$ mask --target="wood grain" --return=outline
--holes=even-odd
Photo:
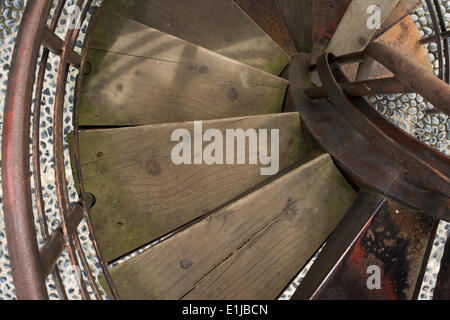
[[[311,52],[313,45],[313,0],[278,0],[278,3],[282,12],[291,36],[293,39],[298,52]]]
[[[111,273],[123,299],[274,299],[291,280],[329,235],[348,209],[355,197],[355,193],[340,174],[328,155],[323,155],[289,173],[272,183],[225,208],[144,252],[112,269]]]
[[[110,261],[168,233],[177,228],[233,199],[268,178],[260,173],[261,164],[229,165],[175,165],[171,159],[172,148],[179,142],[171,142],[171,136],[174,129],[185,128],[193,132],[193,122],[155,125],[116,129],[91,130],[80,133],[80,153],[85,189],[96,196],[96,205],[91,211],[96,234],[105,259]],[[280,171],[308,156],[309,149],[301,138],[299,117],[298,113],[258,116],[208,121],[203,122],[203,133],[209,128],[215,128],[220,130],[241,128],[268,129],[279,129]],[[204,142],[205,147],[210,142]]]
[[[399,1],[400,0],[353,0],[349,6],[326,50],[338,56],[363,50],[367,45],[377,31],[377,29],[368,29],[367,22],[369,15],[366,9],[371,5],[378,5],[381,9],[381,24],[388,18]]]
[[[85,78],[82,91],[79,123],[86,126],[137,125],[223,118],[281,112],[287,85],[287,81],[204,49],[121,16],[105,11],[102,15],[96,29],[88,57],[93,69]]]
[[[289,61],[289,58],[278,45],[260,28],[231,0],[110,0],[105,3],[105,8],[113,11],[147,25],[223,55],[273,74],[279,75]]]

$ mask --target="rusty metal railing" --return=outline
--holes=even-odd
[[[329,53],[322,55],[314,65],[308,67],[310,71],[317,70],[323,87],[312,86],[303,88],[304,95],[310,99],[317,99],[328,98],[339,112],[358,133],[373,145],[380,149],[403,168],[416,176],[420,181],[422,189],[428,191],[436,203],[441,203],[441,209],[426,210],[430,215],[443,220],[450,221],[449,205],[450,201],[450,158],[446,155],[418,140],[392,123],[372,108],[362,99],[357,97],[380,94],[417,92],[434,105],[435,109],[450,115],[450,86],[430,72],[404,57],[400,52],[390,47],[376,42],[371,42],[364,51],[336,57]],[[339,65],[362,61],[368,56],[377,61],[394,74],[392,78],[374,79],[362,81],[350,82],[341,70]],[[408,194],[411,190],[380,187],[369,181],[374,189],[389,194],[395,198],[401,199],[411,206],[421,210],[425,208],[424,200],[421,204]],[[348,169],[355,174],[355,168],[353,163]],[[362,173],[367,169],[360,168]],[[295,76],[290,81],[295,82]]]
[[[2,166],[4,205],[4,214],[8,245],[16,294],[19,299],[49,299],[45,283],[46,277],[51,273],[60,298],[65,300],[67,297],[56,262],[64,249],[68,250],[72,266],[79,271],[80,263],[87,274],[87,280],[98,300],[102,297],[93,276],[78,236],[77,228],[83,219],[86,221],[101,267],[112,293],[113,298],[117,299],[118,295],[109,275],[106,264],[97,245],[88,210],[94,203],[93,196],[85,192],[82,184],[79,160],[76,155],[76,164],[80,197],[80,202],[74,206],[70,206],[65,170],[63,148],[64,137],[63,126],[63,111],[67,79],[70,65],[79,70],[76,87],[74,108],[75,154],[78,155],[78,126],[76,117],[83,71],[87,67],[86,54],[91,36],[100,8],[93,16],[86,35],[81,56],[73,50],[93,0],[77,0],[76,5],[82,9],[77,26],[68,30],[63,41],[54,33],[66,1],[62,0],[58,1],[49,27],[47,23],[54,0],[28,1],[22,18],[11,63],[4,113],[2,152],[3,157]],[[39,132],[41,100],[46,67],[50,51],[60,56],[54,107],[53,131],[54,135],[53,149],[57,199],[61,225],[50,233],[46,220],[40,173]],[[34,224],[29,160],[30,148],[30,125],[32,125],[32,159],[36,204],[42,235],[45,241],[44,245],[39,249]],[[85,281],[81,273],[75,273],[82,299],[90,299]],[[43,48],[37,76],[35,75],[40,48]],[[35,104],[31,123],[33,88],[35,93]]]
[[[317,63],[317,69],[327,95],[336,107],[360,134],[390,155],[406,169],[419,177],[429,190],[450,198],[450,158],[415,139],[405,132],[391,124],[388,120],[371,108],[358,107],[353,104],[338,83],[347,82],[337,63],[333,63],[333,56],[329,53],[321,56]],[[380,43],[372,42],[363,52],[385,66],[394,74],[394,78],[388,78],[387,85],[392,81],[397,82],[399,87],[403,87],[401,93],[416,92],[420,94],[430,102],[434,104],[435,108],[450,115],[450,86],[438,78],[432,73],[417,65],[405,58],[396,50]],[[378,94],[379,92],[367,93],[370,94]]]
[[[305,128],[323,150],[331,155],[347,178],[361,190],[369,190],[412,210],[411,213],[425,214],[435,227],[440,219],[450,222],[450,158],[420,141],[398,127],[368,104],[361,96],[373,95],[381,93],[400,93],[417,92],[434,103],[435,108],[444,112],[449,113],[450,86],[430,72],[407,60],[399,51],[373,41],[364,51],[339,57],[326,53],[319,57],[315,65],[310,66],[310,56],[306,54],[299,54],[292,60],[289,71],[290,91],[289,97],[300,114]],[[348,248],[338,241],[354,241],[359,233],[347,235],[350,225],[353,229],[353,224],[345,223],[336,229],[334,235],[339,244],[330,245],[332,249],[324,249],[325,254],[319,257],[319,264],[313,264],[314,273],[300,288],[294,297],[311,299],[318,287],[327,282],[330,270],[336,266]],[[389,78],[350,82],[340,68],[342,64],[363,61],[368,55],[383,65],[393,73],[395,77]],[[448,259],[444,259],[436,284],[437,299],[450,298],[448,274],[449,270]],[[408,262],[428,261],[431,246],[434,240],[435,231],[431,230],[423,239],[427,238],[427,251]],[[421,265],[419,273],[410,293],[412,298],[417,298],[426,265]],[[317,69],[323,87],[316,87],[310,80],[310,72]],[[349,219],[355,223],[363,216],[369,214],[364,206]],[[400,287],[395,287],[396,292],[402,292],[390,298],[404,299],[403,292]],[[349,294],[359,292],[351,285],[348,289]],[[348,271],[340,269],[339,276]],[[340,245],[340,255],[335,252]],[[415,231],[408,231],[410,236]]]
[[[8,246],[16,294],[19,299],[48,299],[45,278],[51,273],[61,299],[67,297],[56,262],[64,249],[68,250],[72,266],[77,267],[82,266],[87,273],[87,280],[96,298],[100,299],[101,295],[90,269],[76,229],[83,219],[86,221],[98,259],[113,298],[119,298],[97,244],[88,211],[96,199],[84,190],[79,154],[78,121],[79,97],[84,74],[90,67],[86,59],[90,40],[101,8],[93,14],[80,55],[73,50],[80,32],[79,28],[68,30],[65,39],[61,39],[54,33],[66,1],[58,0],[50,26],[46,26],[54,0],[29,1],[22,18],[11,63],[4,115],[2,149],[3,158],[2,165],[4,209]],[[450,221],[448,209],[449,197],[449,158],[406,135],[364,106],[355,106],[347,97],[411,91],[420,93],[443,112],[450,114],[450,87],[427,71],[416,66],[388,47],[373,42],[362,52],[340,57],[325,55],[320,58],[317,66],[324,88],[311,88],[304,90],[305,95],[315,99],[329,97],[351,124],[369,141],[385,150],[406,169],[418,176],[431,193],[422,193],[434,198],[433,206],[419,209],[432,212],[436,217]],[[53,126],[54,138],[53,144],[56,191],[61,225],[51,233],[47,226],[41,181],[39,150],[39,131],[41,100],[46,67],[50,51],[60,56],[55,97]],[[76,82],[73,110],[74,126],[74,157],[80,202],[74,206],[70,206],[65,169],[63,147],[64,138],[63,125],[63,111],[66,85],[70,65],[79,70]],[[362,60],[368,54],[391,70],[396,77],[350,83],[344,80],[336,63],[348,63]],[[44,244],[39,250],[34,223],[29,159],[30,149],[30,125],[32,129],[32,162],[36,203]],[[80,20],[85,21],[93,0],[77,0],[76,5],[82,9]],[[81,297],[85,299],[91,298],[82,274],[76,274]],[[439,60],[442,68],[441,77],[448,80],[448,53],[442,51]],[[393,188],[387,191],[413,206],[418,206],[416,200]],[[445,32],[437,21],[441,19],[436,11],[435,25],[441,28],[435,37],[444,42]],[[408,182],[399,178],[401,183],[392,186],[409,188]],[[44,47],[38,71],[37,64],[40,48]],[[36,105],[32,109],[34,92]]]

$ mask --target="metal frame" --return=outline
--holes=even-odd
[[[96,241],[89,215],[89,209],[94,201],[93,197],[85,192],[80,181],[80,203],[72,207],[70,205],[65,174],[63,147],[63,108],[67,78],[70,65],[80,70],[77,83],[78,89],[86,63],[86,54],[91,34],[100,10],[93,15],[83,46],[82,56],[73,50],[80,31],[79,27],[68,31],[63,41],[54,33],[66,0],[59,0],[50,27],[45,26],[54,0],[28,1],[18,33],[9,76],[4,115],[2,151],[3,156],[2,167],[5,223],[16,294],[19,299],[49,299],[45,283],[46,276],[51,273],[61,299],[67,298],[56,263],[63,250],[68,250],[72,266],[79,268],[78,256],[86,273],[88,282],[98,300],[102,298],[88,264],[77,233],[77,228],[81,221],[85,219],[102,268],[114,299],[118,298],[117,292],[111,281],[106,264],[102,257]],[[39,147],[39,130],[41,99],[46,66],[50,51],[60,56],[60,61],[54,109],[54,148],[56,187],[61,225],[50,234],[46,221],[40,174]],[[32,159],[37,210],[43,238],[46,240],[43,246],[39,251],[35,230],[33,214],[29,158],[29,150],[33,87],[36,82],[34,117],[32,128]],[[84,21],[92,4],[92,0],[78,0],[77,5],[81,8],[80,27]],[[81,274],[76,273],[82,299],[90,299],[85,280]],[[35,75],[40,46],[44,47],[37,77]],[[77,142],[78,126],[75,120],[75,138]]]
[[[382,149],[409,171],[415,173],[427,187],[431,191],[450,197],[450,158],[439,152],[416,140],[405,132],[393,125],[371,108],[367,108],[355,106],[345,94],[337,82],[348,82],[336,63],[332,63],[332,54],[325,54],[320,57],[317,64],[318,72],[328,96],[336,107],[359,133],[376,146]],[[381,63],[396,75],[397,79],[408,87],[419,93],[430,101],[435,103],[436,108],[443,110],[450,114],[450,87],[432,74],[410,62],[393,49],[382,44],[373,42],[367,46],[365,52]]]
[[[101,295],[93,277],[76,231],[81,221],[86,220],[95,250],[113,298],[119,298],[96,240],[89,213],[95,199],[84,190],[79,154],[78,112],[83,75],[90,67],[86,60],[89,44],[101,7],[94,13],[80,55],[73,51],[80,29],[69,30],[63,41],[54,33],[66,0],[59,0],[50,27],[45,26],[54,0],[28,1],[20,26],[12,59],[5,104],[2,147],[3,158],[2,167],[5,222],[16,294],[19,299],[49,299],[44,279],[51,273],[61,299],[67,298],[56,262],[62,251],[67,249],[73,266],[80,267],[79,259],[96,298],[101,300]],[[309,82],[308,69],[315,68],[308,65],[305,56],[299,55],[295,57],[290,68],[291,95],[312,135],[335,159],[346,175],[358,186],[381,193],[388,198],[392,198],[413,209],[450,221],[449,204],[449,158],[412,138],[375,113],[359,96],[370,94],[409,90],[419,92],[439,109],[450,115],[450,87],[430,73],[406,60],[394,50],[372,42],[365,51],[341,57],[321,56],[316,67],[325,87],[319,88],[304,84]],[[60,56],[54,111],[54,145],[56,188],[61,225],[50,234],[46,221],[40,174],[39,147],[39,126],[42,91],[49,51]],[[64,162],[63,145],[63,109],[67,79],[70,66],[79,69],[75,90],[74,109],[74,157],[80,203],[70,206]],[[382,63],[395,74],[395,78],[348,83],[337,64],[364,60],[366,54]],[[441,22],[443,16],[438,5],[435,13],[430,0],[428,0],[436,30],[435,38],[439,45],[440,77],[449,81],[448,52],[444,52],[442,47],[448,44]],[[36,237],[33,213],[29,158],[30,150],[30,125],[32,125],[32,158],[36,203],[42,234],[45,240],[44,246],[39,250]],[[91,299],[83,276],[77,274],[81,298]],[[78,0],[77,5],[82,8],[81,21],[85,20],[93,0]],[[344,133],[351,141],[352,147],[340,144],[339,135]],[[36,78],[37,60],[42,46],[44,51]],[[316,103],[309,98],[319,99],[330,97],[333,104],[326,100]],[[32,105],[33,91],[36,97],[34,111]],[[391,164],[389,154],[397,161]],[[34,123],[30,120],[33,111]]]
[[[438,224],[438,220],[417,211],[406,208],[378,194],[365,191],[361,191],[350,209],[327,241],[316,260],[297,289],[293,296],[293,300],[342,299],[372,299],[395,300],[416,299],[419,295],[425,270],[434,240]],[[380,288],[376,290],[369,290],[366,284],[368,267],[374,265],[379,267],[383,272]]]

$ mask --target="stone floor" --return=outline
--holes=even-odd
[[[434,108],[420,96],[415,94],[367,97],[374,108],[405,130],[414,135],[419,139],[445,153],[450,155],[450,119],[444,115],[428,115],[426,110]],[[59,223],[56,207],[56,197],[54,186],[52,141],[53,137],[52,126],[54,96],[56,84],[56,77],[59,60],[57,56],[51,55],[47,65],[47,70],[42,100],[42,107],[40,128],[41,146],[41,166],[46,210],[50,227],[55,228]],[[0,0],[0,126],[2,125],[4,102],[9,68],[14,42],[26,0]],[[431,297],[447,235],[450,228],[449,224],[441,222],[436,238],[422,287],[420,299],[430,299]],[[0,299],[15,299],[14,287],[12,281],[3,220],[3,213],[0,207]],[[79,293],[66,251],[58,262],[68,294],[71,299],[80,299]],[[64,113],[65,132],[71,131],[73,93],[76,74],[76,70],[70,70]],[[86,225],[82,224],[80,228],[80,237],[93,273],[96,277],[100,272],[93,248],[89,238]],[[426,8],[417,10],[412,16],[422,36],[426,36],[432,34],[430,17]],[[61,25],[56,31],[62,38],[65,34],[70,14],[74,7],[74,0],[68,0],[61,19]],[[66,160],[66,174],[69,179],[69,190],[72,202],[77,202],[77,197],[68,160]],[[299,277],[286,291],[280,299],[289,299],[292,293],[306,274],[309,266],[299,273]],[[432,43],[429,47],[430,62],[437,68],[436,46]],[[440,0],[446,13],[446,23],[450,22],[450,1]],[[51,299],[57,299],[57,294],[52,279],[47,279]],[[76,50],[80,50],[82,39],[86,29],[85,24],[82,29],[81,39],[77,42]],[[65,157],[69,160],[67,145],[65,151]],[[39,227],[36,218],[36,227],[39,232]],[[40,237],[39,246],[44,242]],[[0,188],[0,203],[2,202]]]

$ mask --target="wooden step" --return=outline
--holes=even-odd
[[[171,137],[174,130],[183,128],[193,132],[194,122],[154,125],[128,128],[93,130],[80,133],[80,153],[84,184],[87,191],[95,195],[97,204],[91,211],[97,237],[105,259],[110,261],[164,235],[242,194],[270,177],[262,175],[260,164],[249,164],[248,155],[244,164],[187,165],[189,164],[175,165],[171,158],[172,151],[179,141],[172,142]],[[280,171],[308,157],[309,148],[301,138],[301,127],[298,113],[288,113],[207,121],[203,122],[203,132],[210,128],[216,128],[224,133],[226,129],[279,129],[279,167]],[[205,148],[211,142],[203,142]],[[271,134],[269,130],[269,143]]]
[[[311,52],[313,45],[313,10],[314,0],[278,0],[279,6],[282,12],[291,36],[293,39],[298,52]]]
[[[290,57],[294,56],[297,52],[294,42],[290,35],[283,17],[283,15],[278,5],[277,0],[232,0],[244,10],[246,14],[266,32],[269,36],[277,42]]]
[[[279,75],[288,63],[289,58],[278,45],[260,28],[231,0],[111,0],[104,3],[106,8],[164,32],[168,33],[223,55],[273,74]]]
[[[355,193],[338,171],[328,155],[323,155],[285,175],[277,180],[193,225],[189,228],[154,246],[139,255],[111,269],[111,274],[123,299],[275,299],[326,239],[339,222],[355,198]]]
[[[282,107],[288,81],[217,54],[114,13],[106,11],[101,14],[87,57],[94,69],[85,77],[82,90],[79,123],[85,126],[138,125],[224,118],[280,112]]]
[[[391,0],[387,1],[383,0],[354,0],[349,5],[339,25],[326,50],[337,56],[343,55],[363,50],[369,43],[373,36],[377,31],[377,29],[368,29],[367,22],[370,16],[367,12],[368,7],[372,5],[378,5],[381,10],[381,24],[389,17],[400,0]]]

